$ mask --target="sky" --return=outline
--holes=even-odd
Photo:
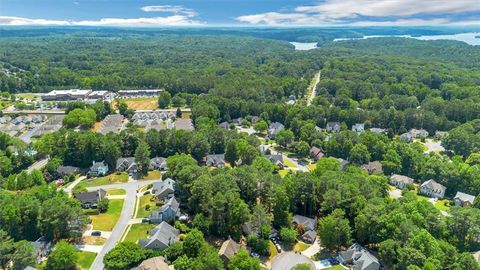
[[[353,26],[426,26],[457,25],[480,25],[480,0],[315,0],[192,0],[33,0],[0,0],[0,25],[53,25],[108,26],[150,26],[154,27],[171,26],[259,25],[292,26],[308,25],[315,26],[348,25]]]

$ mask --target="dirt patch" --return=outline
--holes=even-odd
[[[106,241],[106,238],[95,236],[84,236],[82,239],[83,243],[87,245],[104,245]]]

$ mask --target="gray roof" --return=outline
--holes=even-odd
[[[205,161],[207,164],[211,164],[214,166],[221,164],[225,164],[225,155],[223,154],[210,154],[205,157]]]
[[[99,168],[104,167],[108,167],[108,165],[104,162],[106,161],[103,161],[99,162],[94,162],[94,164],[90,167],[90,171],[97,171]]]
[[[147,247],[151,244],[156,241],[158,241],[162,243],[167,246],[169,246],[174,243],[178,241],[178,237],[180,233],[178,229],[176,229],[166,222],[164,221],[151,230],[149,232],[150,237],[148,239],[144,239],[140,241],[140,243],[143,247]]]
[[[63,176],[65,175],[76,174],[78,173],[80,169],[78,167],[70,166],[59,166],[56,171],[59,175]]]
[[[118,171],[120,167],[121,168],[124,170],[128,170],[132,165],[136,164],[135,162],[135,158],[133,157],[122,157],[118,159],[117,158],[116,164],[116,168]]]
[[[393,174],[390,178],[391,181],[400,182],[406,184],[413,184],[414,181],[415,180],[407,176],[395,174]]]
[[[104,198],[106,194],[106,191],[102,189],[101,189],[94,191],[77,193],[75,196],[75,198],[81,202],[83,204],[87,203],[94,204],[98,203],[99,201],[100,200]]]
[[[283,165],[283,155],[266,155],[268,156],[264,156],[273,163],[277,164],[279,163]]]
[[[160,167],[164,165],[166,165],[166,158],[162,157],[154,157],[156,158],[152,158],[150,162],[150,168],[153,168]]]
[[[314,240],[316,239],[317,235],[315,230],[310,230],[306,231],[301,237],[304,238],[308,238]]]
[[[336,126],[340,126],[340,122],[328,122],[326,126],[328,128],[332,128]]]
[[[284,125],[278,122],[273,122],[275,123],[271,123],[268,128],[268,134],[271,135],[276,135],[277,133],[285,128]]]
[[[176,184],[174,180],[170,178],[168,178],[160,182],[157,182],[153,183],[152,190],[155,196],[163,196],[168,195],[164,193],[173,193],[175,190],[175,184]]]
[[[316,225],[316,219],[309,218],[301,215],[295,215],[293,218],[293,222],[299,225],[303,225],[306,230],[314,230]]]
[[[471,202],[469,203],[473,204],[475,200],[475,196],[471,195],[461,192],[457,192],[454,198],[455,199],[459,198],[458,199],[463,202]]]
[[[172,197],[158,210],[161,212],[162,212],[168,209],[169,208],[171,208],[174,212],[178,213],[179,211],[179,203],[176,199],[175,197]]]
[[[224,241],[218,253],[220,256],[224,256],[229,259],[233,257],[239,251],[241,247],[238,243],[231,239],[227,239],[229,240]]]
[[[434,190],[441,190],[443,194],[444,191],[445,193],[446,187],[436,182],[435,180],[431,179],[421,184],[421,187],[423,187]]]
[[[379,260],[359,244],[353,244],[349,249],[345,251],[341,251],[339,254],[343,260],[353,264],[355,270],[361,270],[365,269],[374,270],[379,269],[380,265]]]

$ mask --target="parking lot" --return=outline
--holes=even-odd
[[[103,121],[97,133],[106,134],[110,132],[116,133],[120,132],[123,127],[124,118],[123,116],[119,114],[114,114],[116,115],[108,115]]]

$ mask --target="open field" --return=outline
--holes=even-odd
[[[136,243],[138,240],[147,238],[148,236],[148,231],[155,227],[155,224],[144,223],[141,223],[137,224],[133,224],[130,229],[124,240],[125,241],[132,242]]]
[[[142,196],[139,201],[137,214],[136,217],[137,218],[141,218],[149,216],[150,212],[151,211],[158,208],[156,205],[155,201],[151,201],[151,200],[153,196],[152,194],[148,194]],[[147,211],[145,208],[148,205],[150,205],[150,210]]]
[[[96,215],[91,215],[90,218],[92,220],[93,230],[110,231],[113,229],[119,218],[123,207],[124,199],[113,199],[115,200],[110,200],[109,205],[107,212]]]
[[[148,97],[144,98],[134,98],[122,99],[127,105],[130,109],[137,110],[154,110],[158,108],[158,98],[156,97]],[[113,104],[112,104],[112,105],[116,106]]]
[[[76,266],[77,266],[77,269],[85,270],[89,270],[96,256],[96,253],[84,251],[79,251],[78,254],[78,258]]]

